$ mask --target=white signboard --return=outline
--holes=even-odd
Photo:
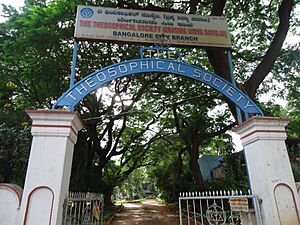
[[[80,40],[97,40],[128,43],[165,43],[174,46],[203,46],[229,48],[231,47],[230,37],[226,20],[224,17],[208,16],[203,16],[184,14],[170,13],[151,11],[147,11],[124,9],[109,8],[86,6],[78,6],[75,30],[75,37]]]
[[[231,211],[240,212],[249,212],[248,199],[246,198],[233,198],[229,199],[229,200]]]

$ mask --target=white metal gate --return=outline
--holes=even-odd
[[[64,204],[64,208],[63,225],[103,225],[103,218],[104,200],[102,194],[94,193],[69,193],[69,195],[66,199]]]
[[[263,225],[262,223],[259,204],[257,196],[249,194],[245,195],[240,191],[217,191],[213,192],[192,192],[180,193],[179,201],[180,225]]]

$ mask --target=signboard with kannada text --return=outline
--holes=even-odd
[[[186,14],[168,13],[163,12],[122,9],[88,6],[78,6],[75,30],[75,38],[82,40],[97,40],[115,42],[147,44],[160,43],[173,46],[186,46],[195,47],[200,46],[230,48],[231,46],[230,37],[227,23],[225,17],[209,16],[202,16]]]

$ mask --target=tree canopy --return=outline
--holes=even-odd
[[[19,11],[11,7],[5,6],[3,12],[8,20],[0,25],[0,61],[1,91],[0,97],[1,113],[5,111],[7,118],[0,121],[2,125],[7,120],[14,120],[14,115],[26,108],[51,108],[56,99],[69,87],[74,27],[77,4],[103,6],[205,15],[226,16],[232,36],[234,72],[239,88],[258,103],[260,94],[280,90],[280,95],[288,97],[289,105],[294,110],[291,114],[294,136],[299,135],[299,130],[294,123],[299,124],[299,71],[299,45],[289,45],[286,41],[287,32],[295,33],[300,19],[296,17],[295,7],[299,0],[251,1],[237,0],[239,1],[214,0],[203,1],[193,0],[180,2],[162,1],[109,1],[26,0],[23,8]],[[86,97],[76,108],[86,124],[86,128],[80,132],[74,155],[74,160],[72,172],[71,189],[102,191],[111,194],[111,189],[121,183],[137,168],[147,165],[158,165],[160,151],[170,151],[170,157],[179,157],[176,166],[181,173],[182,154],[186,152],[189,156],[189,169],[197,186],[203,186],[203,182],[197,161],[202,148],[235,125],[236,112],[233,103],[204,85],[183,77],[177,77],[173,75],[153,73],[147,76],[131,76],[113,81],[104,88]],[[115,62],[138,58],[139,46],[126,44],[102,43],[81,41],[79,47],[76,75],[76,81],[97,69],[105,67]],[[219,48],[210,48],[194,49],[180,49],[187,62],[212,71],[230,82],[230,76],[226,54],[226,50]],[[28,122],[28,118],[22,116],[20,120],[14,121],[21,131]],[[173,160],[168,160],[168,168],[174,168]],[[273,112],[261,104],[267,115]],[[284,88],[278,88],[279,82]],[[12,151],[15,147],[7,147]]]

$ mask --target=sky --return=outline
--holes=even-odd
[[[0,4],[12,5],[16,7],[22,6],[24,4],[24,0],[0,0]]]
[[[3,4],[7,5],[11,5],[15,7],[16,8],[22,7],[24,4],[24,0],[0,0],[0,18],[0,22],[4,22],[5,20],[2,15],[3,15],[2,12],[2,7],[1,5]]]

